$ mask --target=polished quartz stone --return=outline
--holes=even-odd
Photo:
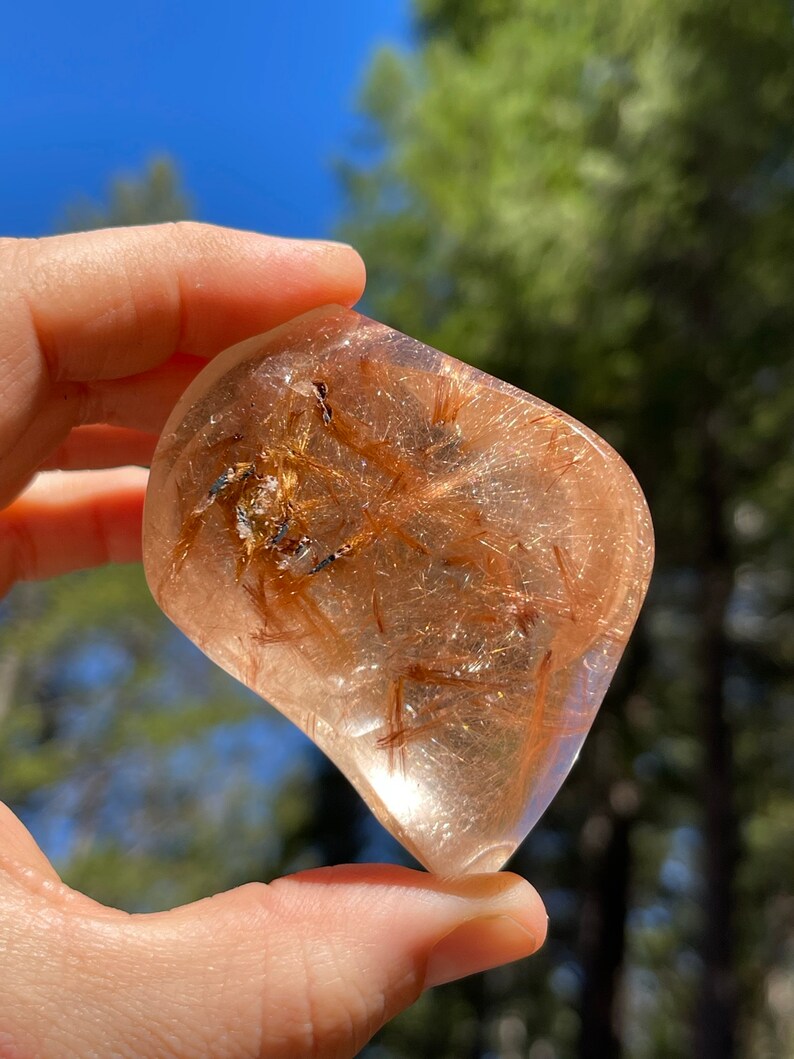
[[[153,462],[145,512],[144,553],[149,584],[162,609],[205,653],[298,724],[347,775],[380,821],[428,868],[445,874],[499,869],[543,813],[575,761],[633,627],[650,575],[653,545],[648,509],[634,477],[616,453],[594,433],[542,401],[351,310],[328,306],[227,350],[206,368],[184,394],[166,425]]]

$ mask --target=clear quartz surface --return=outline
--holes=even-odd
[[[650,517],[638,484],[620,457],[593,432],[542,401],[351,310],[331,306],[315,311],[223,352],[188,388],[169,419],[153,461],[145,511],[144,562],[151,590],[165,612],[207,655],[297,723],[347,775],[380,821],[429,869],[446,874],[498,870],[542,815],[575,761],[634,625],[651,573],[653,546]]]

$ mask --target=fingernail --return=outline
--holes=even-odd
[[[442,938],[431,951],[427,964],[424,988],[429,989],[531,955],[538,947],[535,935],[515,919],[507,915],[483,916],[464,923]]]
[[[351,244],[341,241],[326,239],[302,239],[304,240],[299,240],[305,244],[318,247],[323,246],[348,249],[352,250],[355,248]]]

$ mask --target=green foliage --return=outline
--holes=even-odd
[[[792,991],[791,920],[782,920],[790,843],[794,557],[790,528],[794,499],[794,299],[794,31],[787,5],[765,0],[750,5],[716,0],[585,0],[574,5],[545,0],[416,0],[423,42],[416,55],[378,54],[363,96],[371,160],[350,163],[346,176],[350,206],[343,232],[363,251],[369,270],[368,309],[383,320],[544,397],[599,429],[630,460],[652,504],[658,543],[657,573],[643,628],[578,767],[518,863],[553,901],[551,946],[536,960],[528,988],[538,996],[552,983],[551,1007],[577,1020],[578,905],[599,855],[574,841],[618,820],[609,794],[629,782],[639,798],[639,817],[631,832],[632,893],[628,921],[622,1039],[632,1057],[692,1054],[689,1032],[700,973],[700,858],[706,844],[731,837],[700,830],[708,746],[700,728],[706,705],[705,637],[724,643],[718,703],[735,767],[734,794],[743,856],[737,876],[721,880],[738,901],[741,1034],[746,1054],[785,1054],[785,1005],[773,1010],[764,982]],[[549,1011],[524,1023],[528,1040],[549,1057],[588,1053]],[[509,988],[492,996],[479,1013],[494,1028],[500,1004],[519,1003]],[[408,1054],[399,1022],[381,1036],[387,1054]],[[729,587],[723,609],[707,613],[703,596],[724,582]],[[555,857],[538,857],[545,843],[559,846]]]
[[[167,157],[158,157],[149,163],[143,178],[125,176],[114,179],[109,190],[107,204],[95,203],[88,199],[81,199],[67,207],[63,229],[67,231],[81,231],[101,228],[160,223],[187,219],[192,213],[191,200],[182,188],[179,174],[173,161]]]
[[[262,775],[262,734],[276,742],[287,724],[191,648],[155,607],[139,567],[118,567],[73,574],[44,585],[18,585],[6,602],[0,642],[7,705],[0,720],[0,773],[4,800],[20,811],[53,856],[66,881],[103,900],[135,911],[178,904],[278,870],[282,835],[288,835],[288,821],[280,825],[273,779]]]

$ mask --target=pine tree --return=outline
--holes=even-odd
[[[571,6],[548,0],[426,0],[416,4],[421,45],[413,58],[383,51],[374,64],[362,101],[369,120],[366,157],[352,160],[345,173],[351,204],[345,234],[362,249],[370,267],[370,310],[387,322],[516,383],[594,425],[627,457],[648,494],[658,531],[658,570],[643,624],[574,775],[522,855],[520,866],[536,879],[565,880],[581,929],[552,908],[553,943],[537,964],[558,997],[556,1024],[531,1023],[526,1001],[508,984],[483,1013],[497,1034],[503,1007],[520,1001],[528,1039],[553,1041],[554,1055],[586,1055],[681,1056],[727,1059],[743,1049],[769,1015],[750,970],[764,948],[763,923],[751,896],[768,875],[747,837],[770,830],[769,805],[791,804],[777,772],[791,755],[791,719],[777,747],[769,740],[791,686],[791,546],[780,512],[794,495],[791,435],[794,323],[794,30],[787,6],[768,0],[749,5],[721,0],[590,0]],[[537,859],[544,837],[559,853],[548,867]],[[580,981],[578,1016],[566,1004]],[[756,778],[761,759],[769,771],[768,786]]]

